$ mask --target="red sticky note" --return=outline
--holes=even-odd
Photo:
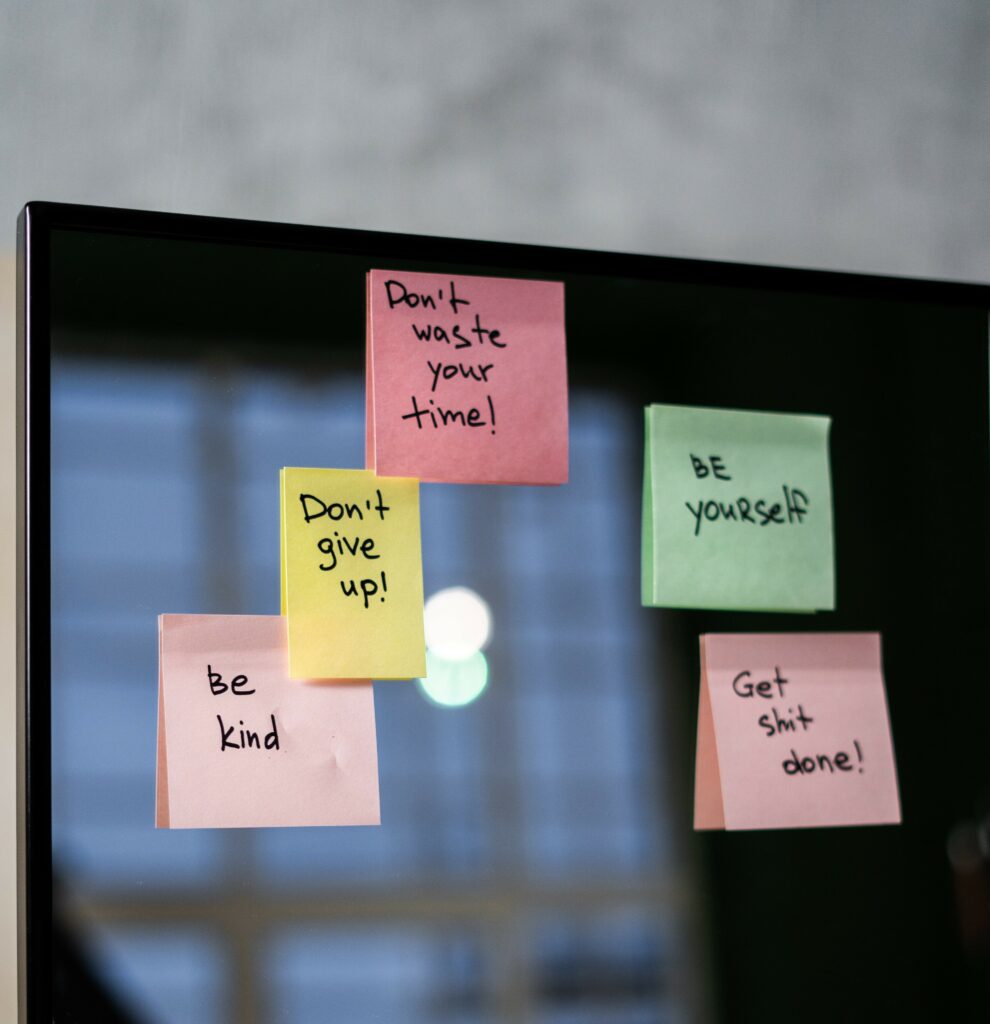
[[[563,484],[568,475],[568,408],[563,284],[559,282],[375,270],[368,274],[367,358],[366,363],[366,466],[381,476],[405,476],[433,482],[508,484]]]
[[[162,615],[159,619],[159,668],[156,826],[162,828],[266,827],[316,825],[378,825],[380,820],[376,739],[372,683],[367,680],[304,682],[289,679],[286,621],[282,616]]]
[[[701,674],[695,795],[695,828],[733,830],[900,823],[901,817],[896,772],[882,670],[880,635],[875,633],[806,634],[710,634],[701,637]]]

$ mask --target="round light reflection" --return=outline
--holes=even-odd
[[[452,587],[437,592],[427,600],[424,610],[425,643],[431,652],[448,661],[456,661],[469,658],[484,648],[488,642],[491,632],[491,615],[487,603],[474,591],[465,587]]]
[[[488,666],[484,654],[478,651],[468,658],[452,661],[441,658],[431,650],[427,652],[427,677],[416,680],[420,690],[431,702],[444,707],[456,707],[470,704],[484,691],[488,680]]]

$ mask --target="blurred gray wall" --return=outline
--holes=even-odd
[[[990,6],[985,0],[782,0],[596,3],[565,0],[366,2],[295,0],[264,4],[247,0],[63,2],[0,0],[0,206],[10,222],[24,200],[44,199],[743,260],[985,280],[990,274]]]
[[[189,0],[0,0],[0,214],[8,227],[0,236],[0,382],[12,408],[14,217],[25,200],[41,199],[878,272],[985,280],[990,276],[990,8],[986,0],[782,0],[595,3],[559,0],[373,2]],[[12,487],[0,509],[0,642],[6,685],[0,687],[0,888],[0,1020],[13,1020],[13,565]],[[0,480],[13,480],[13,428],[8,416],[0,428]]]

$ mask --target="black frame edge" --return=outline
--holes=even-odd
[[[455,248],[459,262],[508,266],[518,263],[533,268],[550,268],[559,273],[589,273],[678,282],[817,293],[828,293],[990,308],[990,283],[854,273],[812,268],[800,268],[495,241],[318,226],[36,201],[24,206],[30,218],[47,227],[234,244],[336,251],[353,254],[389,252],[397,259],[446,259]]]
[[[51,1020],[52,877],[51,848],[50,645],[50,591],[49,368],[49,317],[47,288],[38,286],[48,272],[50,247],[51,209],[32,205],[23,210],[18,221],[17,284],[17,432],[16,443],[17,481],[17,680],[18,960],[18,1019],[21,1024]],[[32,451],[44,453],[41,458],[31,458]]]
[[[17,1020],[25,1021],[27,859],[25,854],[26,840],[26,776],[25,715],[25,617],[24,588],[26,576],[24,560],[25,524],[24,438],[26,423],[25,392],[24,382],[26,326],[25,322],[26,234],[27,209],[23,209],[17,219],[15,303],[16,313],[15,366],[15,675],[15,713],[16,887]]]

